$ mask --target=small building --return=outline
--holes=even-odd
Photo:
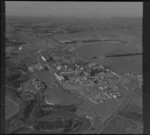
[[[63,76],[59,76],[55,73],[56,78],[60,81],[64,80],[64,77]]]

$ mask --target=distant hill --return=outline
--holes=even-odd
[[[65,22],[65,21],[74,22],[76,20],[80,21],[78,22],[83,22],[88,21],[86,22],[93,20],[98,21],[105,20],[103,21],[111,20],[111,22],[117,22],[123,24],[121,23],[128,22],[138,22],[136,21],[140,22],[138,21],[142,22],[142,18],[138,17],[140,18],[136,17],[117,17],[107,18],[101,17],[103,18],[89,17],[90,18],[84,17],[86,18],[82,17],[81,19],[81,17],[61,16],[55,16],[49,15],[47,16],[6,16],[6,23],[17,23],[15,22],[20,23],[35,23],[49,21],[47,22],[51,21],[49,22],[56,20],[56,21],[60,21]]]
[[[50,21],[51,19],[51,17],[33,17],[29,16],[31,17],[27,16],[7,16],[6,19],[6,24],[9,23],[33,23],[44,22],[42,21],[46,22],[44,21]]]

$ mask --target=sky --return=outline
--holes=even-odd
[[[142,17],[143,13],[143,3],[141,2],[72,2],[59,2],[36,2],[30,1],[32,2],[26,1],[23,2],[19,1],[20,2],[14,1],[7,1],[6,4],[6,15],[9,16],[46,16],[50,15],[55,16],[63,16],[84,17]]]

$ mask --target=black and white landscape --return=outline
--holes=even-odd
[[[142,107],[142,17],[142,2],[6,2],[6,29],[5,38],[6,84],[5,106],[6,133],[46,133],[50,134],[57,133],[70,134],[68,133],[119,134],[143,134]]]

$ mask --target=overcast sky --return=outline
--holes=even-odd
[[[143,11],[143,3],[141,2],[28,2],[20,2],[8,1],[10,2],[6,2],[6,15],[11,16],[45,16],[49,15],[58,16],[67,16],[86,17],[131,17],[142,17]]]

